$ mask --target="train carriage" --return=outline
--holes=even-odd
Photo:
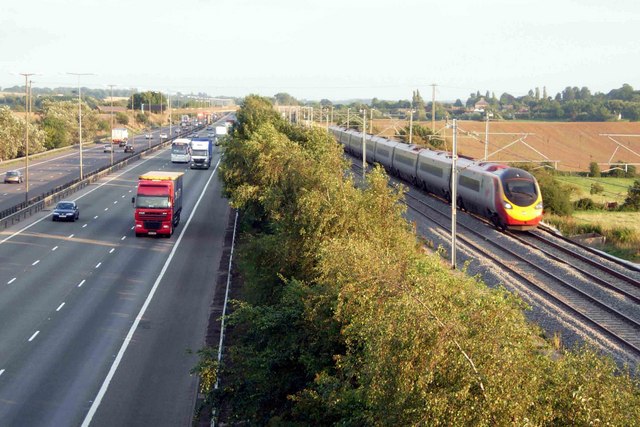
[[[450,198],[451,178],[452,161],[450,155],[443,151],[437,151],[425,149],[421,151],[418,157],[418,165],[416,173],[418,185],[427,191],[448,199]]]
[[[499,229],[525,230],[535,228],[542,218],[543,206],[540,189],[534,176],[521,169],[490,162],[477,162],[465,157],[459,157],[456,166],[457,172],[457,195],[456,202],[461,208],[475,213],[488,219]],[[380,163],[391,173],[432,193],[451,201],[451,187],[452,159],[450,153],[428,149],[378,137],[366,136],[367,144],[367,161]],[[339,141],[344,145],[346,150],[357,156],[362,156],[362,134],[358,132],[334,127],[330,129]]]
[[[391,168],[392,164],[393,154],[395,148],[398,144],[398,141],[393,141],[383,138],[377,137],[376,147],[374,156],[374,160],[381,165],[386,168]]]
[[[398,144],[394,148],[392,160],[392,171],[400,177],[410,182],[416,183],[416,170],[418,158],[418,155],[422,148],[414,145]]]

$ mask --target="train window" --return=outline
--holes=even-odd
[[[420,170],[423,170],[422,171],[441,178],[443,175],[443,170],[440,168],[430,164],[426,163],[421,163],[420,166]]]
[[[480,181],[474,179],[463,175],[462,174],[459,178],[459,183],[460,185],[476,192],[479,192],[480,188]]]
[[[389,157],[389,151],[385,149],[380,148],[379,147],[377,151],[381,156],[388,157]]]
[[[414,162],[412,158],[405,157],[402,155],[398,153],[397,152],[395,159],[393,160],[406,165],[411,166],[415,165],[414,164]]]
[[[511,180],[506,180],[503,184],[505,192],[505,196],[514,204],[520,206],[526,206],[534,202],[537,198],[537,191],[533,181],[520,179],[513,179]]]

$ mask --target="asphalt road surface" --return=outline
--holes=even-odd
[[[213,293],[229,212],[227,201],[221,197],[216,169],[190,171],[186,164],[171,164],[168,150],[161,150],[153,157],[141,160],[69,197],[80,205],[80,219],[75,222],[52,222],[50,212],[43,212],[18,226],[5,230],[0,237],[0,426],[73,426],[82,424],[115,426],[134,425],[174,426],[189,425],[196,395],[196,378],[189,375],[189,370],[196,364],[197,356],[188,352],[202,347]],[[182,221],[171,238],[134,237],[132,200],[138,176],[149,170],[185,171]],[[213,166],[220,157],[215,147]]]

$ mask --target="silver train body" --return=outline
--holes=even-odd
[[[529,173],[524,170],[493,162],[480,162],[459,156],[456,162],[457,176],[457,204],[462,209],[470,211],[490,220],[499,229],[524,230],[536,228],[542,217],[543,207],[540,189],[536,179]],[[451,197],[452,160],[451,153],[424,148],[380,137],[365,134],[366,157],[367,163],[379,163],[390,173],[449,201]],[[339,127],[329,127],[337,141],[343,145],[346,151],[359,158],[363,152],[363,135],[359,132]]]

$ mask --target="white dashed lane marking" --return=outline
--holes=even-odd
[[[14,282],[17,278],[13,277],[15,278],[12,278],[9,282],[8,280],[7,284],[10,284]]]
[[[110,254],[114,252],[115,250],[115,248],[112,248],[109,252]]]
[[[60,304],[56,310],[57,312],[60,311],[65,304],[65,302],[64,302]]]
[[[27,340],[30,342],[34,340],[39,333],[41,331],[37,331]]]
[[[87,281],[83,279],[78,285],[78,287],[82,287],[82,285]]]
[[[56,246],[52,248],[52,252],[53,251],[57,250],[58,246]]]
[[[95,267],[96,269],[100,267],[101,266],[101,262],[99,262]]]
[[[37,260],[33,262],[32,265],[33,266],[37,265],[40,261],[41,260]]]

